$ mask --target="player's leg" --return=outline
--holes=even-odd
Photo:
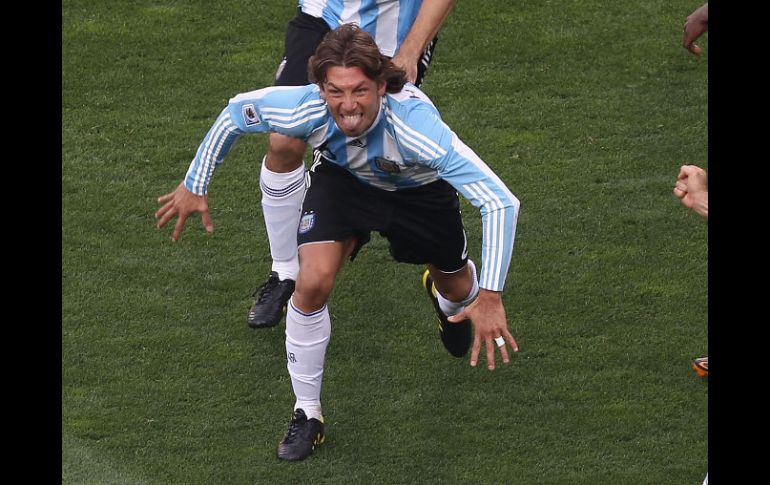
[[[306,146],[302,140],[288,137],[272,132],[269,136],[269,150],[263,161],[260,175],[261,201],[272,261],[271,272],[268,279],[254,292],[255,302],[248,312],[247,323],[251,328],[261,328],[272,327],[278,324],[287,302],[293,291],[299,267],[297,252],[296,236],[300,213],[300,209],[305,188],[305,168],[302,160]]]
[[[296,400],[288,431],[278,446],[277,455],[281,460],[301,460],[310,455],[316,446],[324,442],[324,429],[320,398],[326,351],[331,331],[330,317],[326,303],[332,290],[335,278],[344,261],[352,252],[355,247],[355,239],[351,238],[344,241],[315,243],[304,245],[299,249],[301,265],[295,291],[288,304],[286,320],[286,338],[287,366]]]
[[[472,260],[468,259],[466,264],[460,270],[449,273],[441,270],[433,264],[427,264],[428,278],[433,282],[439,306],[443,313],[449,316],[455,315],[461,311],[477,297],[479,289],[475,264]]]
[[[455,357],[465,356],[472,342],[472,323],[467,319],[457,323],[449,322],[447,317],[457,314],[478,295],[478,286],[475,265],[467,257],[467,243],[460,213],[459,199],[454,188],[442,180],[421,187],[397,192],[399,203],[393,219],[393,225],[386,234],[391,244],[391,253],[397,261],[426,264],[428,268],[423,274],[422,281],[439,320],[440,337],[446,349]]]
[[[279,446],[278,455],[280,459],[297,460],[309,456],[315,445],[323,441],[323,422],[320,399],[326,347],[330,336],[331,324],[326,303],[331,293],[336,275],[347,257],[353,259],[360,248],[369,238],[369,233],[352,226],[348,208],[357,204],[352,177],[338,166],[313,165],[309,175],[310,183],[303,202],[303,213],[297,234],[300,267],[295,290],[287,308],[286,333],[287,366],[296,398],[293,418],[287,434]]]
[[[254,292],[255,302],[248,312],[247,323],[252,328],[274,327],[279,322],[289,298],[293,292],[299,266],[297,255],[296,233],[305,186],[305,173],[303,159],[307,146],[303,141],[272,132],[268,138],[268,151],[263,160],[260,175],[260,186],[262,193],[262,207],[272,260],[271,272],[267,280]],[[298,12],[287,27],[284,56],[277,72],[275,85],[303,85],[308,83],[307,70],[307,61],[329,28],[323,20]]]
[[[422,280],[438,318],[439,324],[440,337],[445,348],[455,357],[462,357],[467,354],[472,342],[472,322],[468,319],[458,322],[450,322],[447,318],[459,313],[477,297],[479,290],[475,265],[472,260],[468,259],[466,264],[459,270],[454,272],[445,272],[432,264],[428,264],[423,276]]]

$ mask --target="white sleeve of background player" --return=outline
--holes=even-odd
[[[276,132],[305,140],[323,122],[326,115],[326,107],[318,92],[317,85],[270,87],[238,95],[231,99],[228,105],[221,113],[200,145],[197,152],[188,169],[184,182],[187,189],[198,195],[206,194],[211,178],[216,167],[221,164],[240,136],[246,133]]]
[[[483,288],[494,291],[502,291],[510,264],[514,243],[520,203],[496,174],[466,145],[456,135],[441,119],[435,109],[425,106],[411,111],[406,115],[407,122],[392,114],[393,123],[402,146],[410,157],[437,170],[440,177],[448,182],[476,207],[480,209],[483,227],[482,264],[479,285]]]

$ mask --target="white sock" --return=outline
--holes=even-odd
[[[287,365],[296,399],[294,410],[300,408],[304,410],[308,418],[322,419],[320,398],[325,358],[325,352],[331,335],[331,323],[327,305],[321,309],[309,314],[302,313],[294,307],[292,298],[287,306],[286,323],[286,335]]]
[[[475,299],[479,291],[479,287],[477,279],[476,267],[472,260],[468,259],[468,265],[470,266],[472,274],[472,287],[466,298],[459,302],[454,302],[447,299],[441,295],[439,291],[436,291],[437,300],[442,311],[445,315],[450,316],[460,313],[463,309]]]
[[[260,175],[260,186],[262,193],[262,209],[270,246],[270,250],[273,262],[271,270],[278,273],[280,280],[291,279],[296,280],[299,269],[299,264],[297,252],[297,230],[301,213],[301,207],[304,196],[305,186],[305,170],[304,163],[294,171],[286,173],[274,173],[267,168],[263,159]]]

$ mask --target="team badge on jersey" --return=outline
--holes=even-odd
[[[308,232],[314,227],[315,221],[315,214],[312,212],[303,215],[299,223],[298,232],[299,234],[303,234]]]
[[[380,157],[375,157],[375,165],[381,170],[387,173],[401,173],[401,167],[397,163],[397,162]]]
[[[257,125],[261,122],[256,112],[255,108],[253,104],[246,104],[242,106],[242,111],[246,126],[250,126]]]

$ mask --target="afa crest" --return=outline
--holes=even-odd
[[[298,230],[298,234],[304,234],[311,230],[314,226],[315,222],[315,214],[312,212],[303,215],[300,220]]]

